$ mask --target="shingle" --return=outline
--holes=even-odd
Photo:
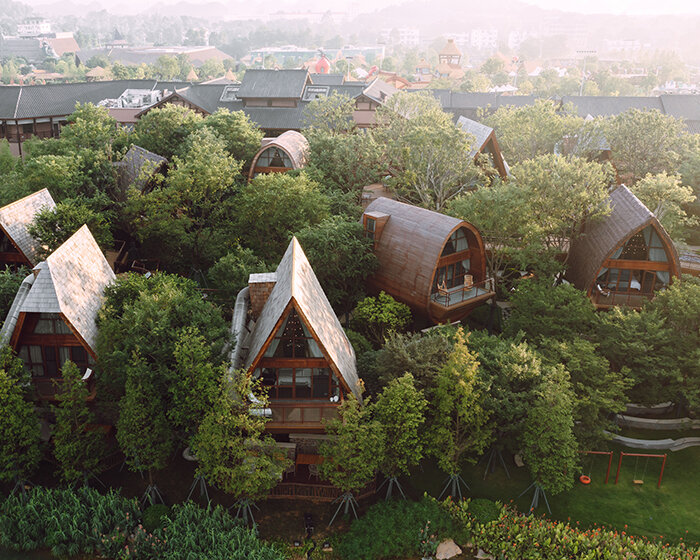
[[[250,69],[245,72],[238,95],[240,99],[251,98],[291,98],[300,99],[308,79],[308,70],[276,70]]]
[[[493,129],[487,126],[462,116],[457,120],[457,125],[465,132],[474,136],[475,140],[471,147],[470,155],[473,157],[481,150],[488,139],[493,132]]]
[[[37,214],[44,209],[53,209],[56,205],[48,190],[43,189],[10,204],[0,209],[0,225],[7,235],[24,255],[32,265],[37,264],[41,247],[38,241],[29,234],[28,229]]]
[[[103,302],[104,289],[115,279],[115,275],[86,225],[84,225],[45,260],[35,268],[37,276],[19,312],[52,313],[61,313],[76,332],[90,348],[94,350],[97,337],[96,317]]]
[[[623,97],[601,96],[564,96],[562,99],[562,104],[572,103],[576,109],[579,116],[584,117],[590,115],[594,117],[603,116],[611,116],[619,114],[631,109],[645,109],[649,110],[654,109],[664,112],[664,108],[659,97]]]

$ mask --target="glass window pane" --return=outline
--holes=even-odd
[[[69,326],[62,320],[59,319],[55,321],[55,325],[56,333],[59,334],[72,334],[72,332]]]
[[[311,368],[297,368],[295,371],[295,398],[311,398]]]
[[[34,329],[34,334],[53,334],[53,320],[47,319],[39,319]]]
[[[82,347],[71,347],[71,358],[76,364],[85,365],[87,362],[87,354],[86,350]]]
[[[289,399],[293,398],[293,386],[294,382],[293,375],[293,368],[280,368],[278,371],[278,398],[283,399]]]
[[[327,368],[315,368],[313,375],[313,398],[330,398],[330,370]]]
[[[29,347],[30,353],[30,358],[32,363],[43,363],[43,358],[40,346],[33,345]]]
[[[70,352],[70,348],[66,347],[60,347],[59,350],[59,357],[60,365],[62,368],[66,361],[70,360],[71,359]]]

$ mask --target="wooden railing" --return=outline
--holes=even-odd
[[[593,303],[597,306],[605,307],[606,306],[625,306],[635,308],[640,308],[648,301],[654,298],[655,293],[644,293],[637,291],[624,292],[606,291],[600,292],[594,289],[591,295]]]
[[[325,502],[332,502],[343,494],[343,491],[327,483],[320,483],[316,484],[292,482],[281,482],[272,490],[268,497],[271,499],[302,499]],[[369,496],[376,492],[376,480],[374,480],[357,494],[355,498],[359,500]]]
[[[303,402],[286,402],[272,401],[269,406],[272,412],[272,417],[269,424],[315,424],[322,425],[322,420],[335,418],[337,415],[337,408],[339,403],[331,403],[321,400],[315,402],[311,401]]]
[[[443,307],[449,307],[469,301],[479,297],[493,295],[494,291],[494,284],[493,279],[488,278],[480,282],[475,282],[469,285],[459,285],[452,288],[439,288],[431,294],[431,301]]]

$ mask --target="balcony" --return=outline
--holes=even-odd
[[[269,406],[273,415],[266,425],[266,430],[271,432],[306,431],[321,432],[325,431],[323,421],[337,417],[337,411],[338,403],[331,403],[324,401],[272,401]]]
[[[495,295],[494,284],[493,279],[487,278],[486,280],[469,284],[459,285],[452,288],[439,288],[431,294],[431,303],[436,304],[443,308],[452,308],[467,303],[474,303],[482,301]]]
[[[638,291],[624,292],[617,292],[612,290],[608,291],[596,291],[595,289],[591,296],[592,301],[597,308],[603,309],[615,306],[624,306],[639,309],[648,301],[654,298],[654,293],[643,293]]]

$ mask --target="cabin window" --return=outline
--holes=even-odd
[[[290,169],[294,167],[290,157],[285,151],[277,147],[269,147],[261,153],[256,163],[256,167],[264,167]]]
[[[3,233],[5,232],[0,232],[0,252],[5,253],[16,253],[18,252],[16,248],[12,243],[8,237]]]
[[[650,295],[657,291],[667,287],[670,281],[670,273],[666,271],[642,270],[637,270],[610,268],[603,268],[596,281],[598,292],[602,294],[611,293],[623,293],[643,295]]]
[[[66,323],[62,320],[58,314],[48,313],[40,313],[39,318],[34,328],[34,334],[72,334],[72,332]]]
[[[611,257],[611,259],[662,262],[667,262],[667,257],[665,249],[661,240],[656,230],[653,226],[648,226],[634,235],[621,247],[619,247]]]
[[[23,360],[26,369],[30,372],[33,377],[60,377],[62,368],[66,361],[70,360],[76,364],[81,372],[84,371],[93,364],[92,358],[86,350],[80,346],[62,346],[48,344],[44,345],[23,345],[19,347],[18,356]]]
[[[262,385],[268,388],[270,399],[279,400],[286,400],[290,399],[303,400],[313,399],[318,400],[326,400],[332,402],[340,402],[340,387],[337,377],[329,368],[295,367],[282,367],[276,368],[264,367],[256,373],[261,376]]]
[[[22,130],[23,134],[32,134],[34,129],[34,125],[31,123],[27,123],[29,124],[23,124],[22,126]]]
[[[364,236],[375,242],[376,228],[376,219],[366,216],[365,221]]]
[[[467,238],[467,233],[465,228],[460,228],[451,234],[443,249],[441,256],[446,256],[465,251],[469,249]]]
[[[449,264],[438,268],[435,277],[435,283],[433,287],[434,292],[440,289],[451,289],[456,287],[460,287],[464,285],[465,277],[468,274],[470,266],[470,259],[467,259]]]
[[[300,319],[295,310],[292,309],[278,330],[275,336],[266,350],[264,357],[269,358],[323,358],[323,354],[320,349],[317,343],[304,323]]]

